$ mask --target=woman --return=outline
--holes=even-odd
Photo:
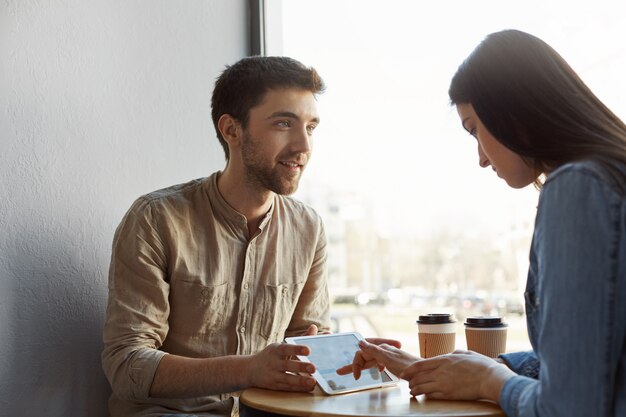
[[[508,416],[626,416],[626,125],[595,96],[557,52],[538,38],[515,29],[490,34],[461,65],[452,80],[449,93],[452,104],[456,106],[462,125],[477,141],[480,167],[490,167],[513,188],[521,188],[533,183],[541,190],[530,256],[530,265],[525,295],[527,319],[532,352],[502,355],[497,361],[472,352],[460,351],[423,361],[391,346],[363,343],[352,365],[342,368],[342,373],[353,372],[357,378],[362,369],[376,365],[384,366],[408,381],[413,395],[425,394],[436,399],[485,399],[498,402]]]

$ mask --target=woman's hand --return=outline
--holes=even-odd
[[[451,354],[439,356],[417,362],[406,368],[400,377],[409,381],[412,396],[424,394],[433,399],[469,400],[486,399],[497,402],[502,388],[507,380],[516,374],[507,367],[486,356],[474,352],[457,350]]]
[[[371,368],[377,366],[381,371],[386,368],[396,375],[399,375],[407,366],[420,359],[399,349],[400,343],[394,340],[382,339],[367,339],[367,341],[363,340],[358,343],[361,350],[356,353],[352,364],[338,369],[337,372],[339,375],[354,374],[355,379],[359,379],[361,375],[362,370]]]

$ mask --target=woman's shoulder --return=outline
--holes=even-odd
[[[561,165],[549,174],[546,180],[546,183],[550,182],[563,175],[569,173],[579,173],[585,175],[590,175],[602,178],[606,169],[599,162],[591,160],[583,160],[579,161],[571,162]]]
[[[544,184],[550,188],[550,183],[562,183],[566,182],[575,184],[584,182],[591,186],[605,186],[619,194],[623,194],[619,190],[623,189],[624,183],[624,178],[626,178],[626,165],[621,164],[613,165],[612,169],[607,166],[607,164],[594,160],[582,160],[565,164],[560,166],[549,174]],[[615,175],[616,171],[623,175]]]

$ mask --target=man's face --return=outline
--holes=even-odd
[[[253,186],[260,187],[284,195],[292,194],[296,191],[301,175],[311,155],[313,131],[320,122],[314,94],[307,90],[287,88],[268,91],[260,104],[250,109],[248,123],[244,131],[241,151],[246,181]]]

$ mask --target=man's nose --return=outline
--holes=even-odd
[[[305,126],[305,128],[297,132],[295,137],[294,137],[292,142],[293,150],[302,153],[311,153],[311,137]]]

